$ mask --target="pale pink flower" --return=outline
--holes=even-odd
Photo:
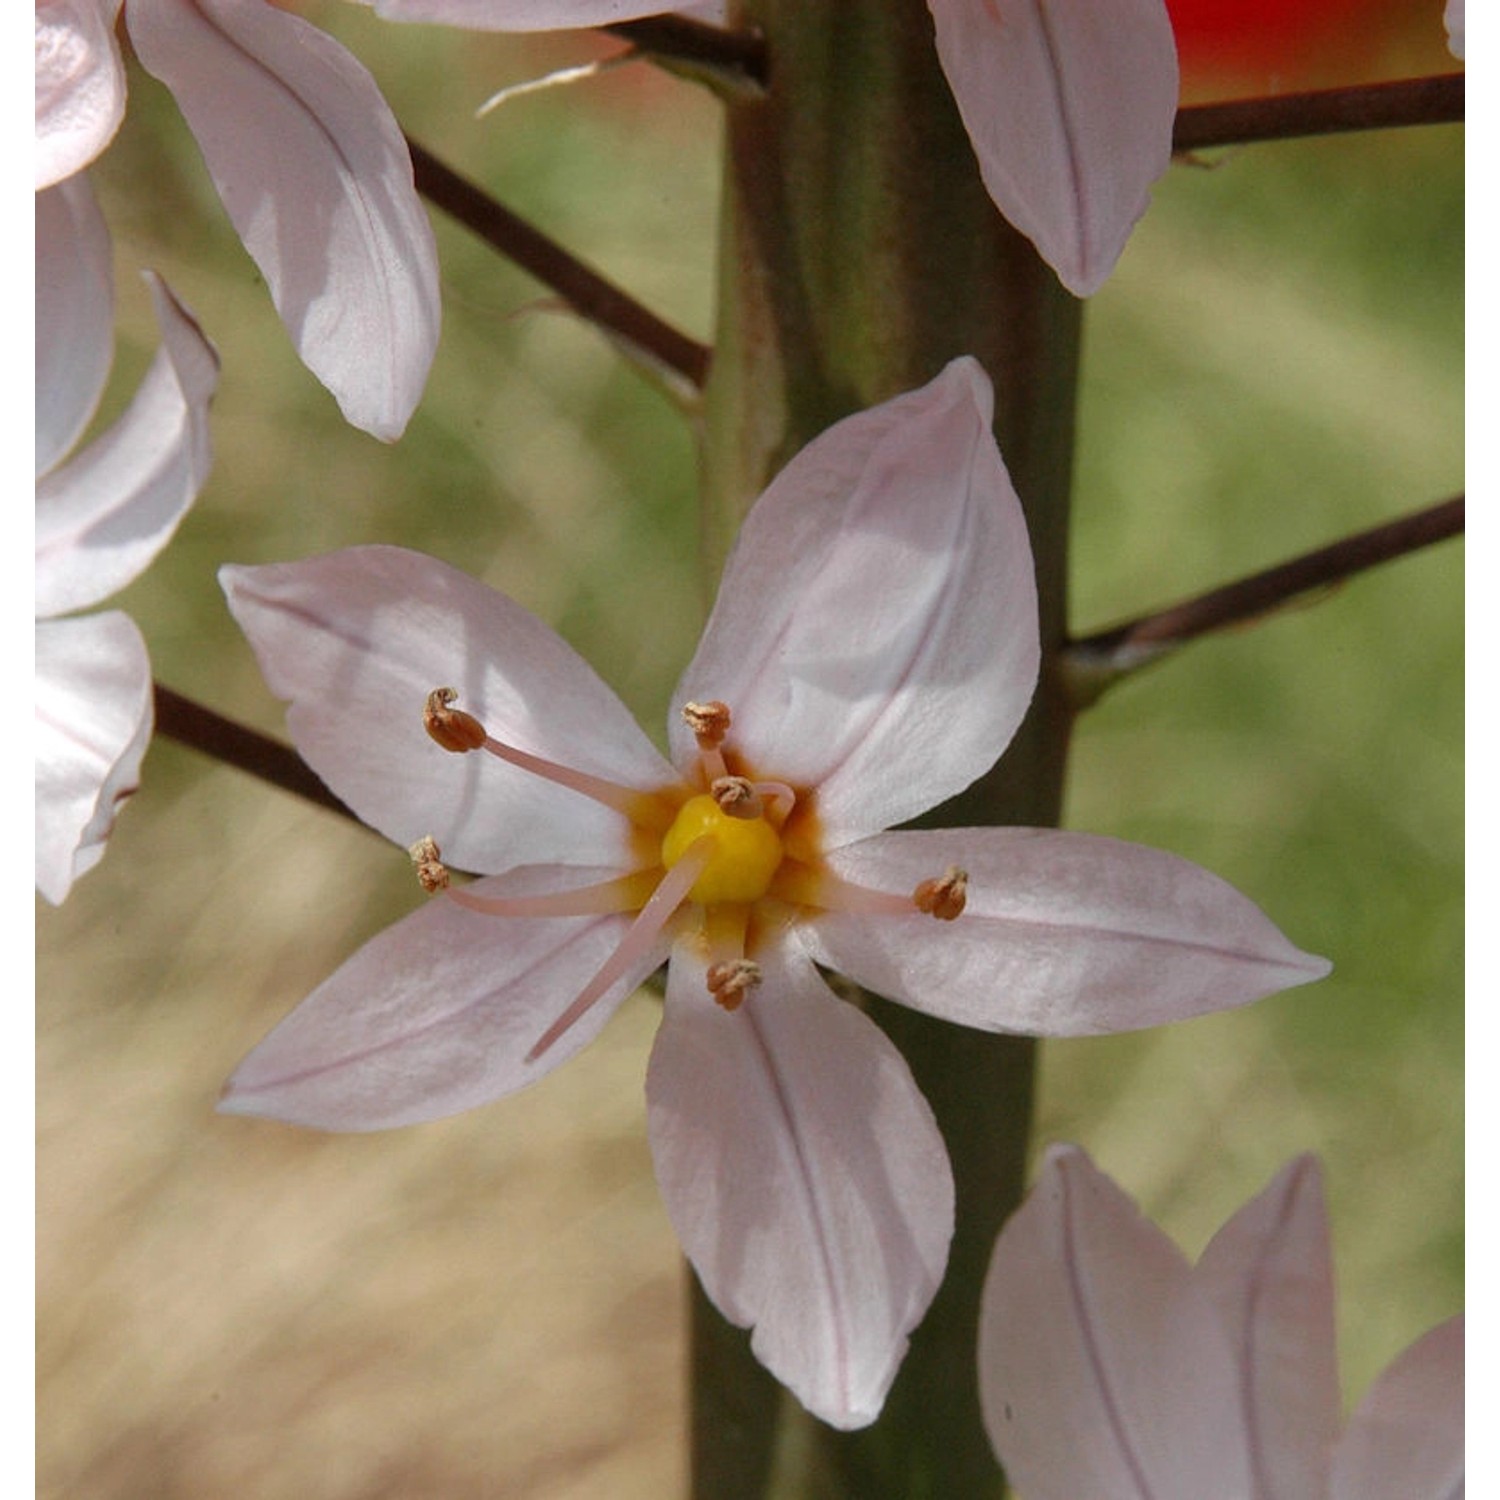
[[[49,901],[62,902],[75,879],[99,861],[120,803],[133,791],[152,726],[152,684],[145,644],[133,622],[118,610],[74,619],[57,617],[100,603],[139,575],[170,538],[204,482],[210,463],[207,408],[217,381],[217,357],[192,318],[157,277],[148,278],[163,339],[161,349],[122,418],[82,451],[67,457],[97,407],[112,358],[113,287],[108,234],[83,173],[36,195],[37,300],[36,363],[36,886]]]
[[[410,157],[399,127],[369,73],[342,46],[307,22],[263,0],[127,0],[125,19],[140,62],[171,89],[203,153],[208,170],[236,230],[262,273],[301,358],[332,392],[349,422],[387,441],[399,437],[423,391],[438,337],[439,303],[435,241],[413,184]],[[124,108],[125,82],[113,28],[122,0],[38,0],[36,15],[37,187],[46,187],[86,165],[112,138]]]
[[[1459,1500],[1463,1492],[1463,1322],[1457,1317],[1433,1329],[1402,1353],[1375,1382],[1346,1425],[1341,1416],[1330,1243],[1318,1162],[1308,1155],[1293,1161],[1222,1227],[1194,1266],[1076,1146],[1051,1149],[1032,1193],[998,1237],[981,1302],[978,1373],[985,1427],[1021,1500],[1374,1500]]]
[[[978,160],[985,186],[1002,215],[1032,242],[1066,287],[1080,297],[1096,292],[1111,273],[1148,202],[1151,185],[1168,169],[1179,91],[1176,40],[1163,0],[931,0],[938,55]],[[506,31],[591,27],[673,10],[654,0],[362,0],[387,19]]]
[[[988,1030],[1063,1035],[1140,1027],[1232,1005],[1322,976],[1328,965],[1295,949],[1254,905],[1211,874],[1168,854],[1081,834],[1022,828],[883,832],[958,792],[991,766],[1024,717],[1038,671],[1037,604],[1025,523],[990,430],[992,390],[976,362],[961,358],[927,386],[844,420],[807,446],[765,492],[744,523],[703,638],[675,693],[669,764],[580,657],[520,606],[437,561],[390,547],[358,548],[283,566],[224,569],[225,589],[306,760],[370,824],[405,845],[431,834],[447,859],[488,877],[435,900],[367,944],[252,1052],[229,1083],[224,1108],[334,1129],[372,1129],[430,1119],[515,1092],[584,1047],[628,994],[670,956],[665,1006],[646,1081],[650,1144],[668,1213],[708,1294],[733,1323],[754,1326],[755,1354],[823,1420],[846,1429],[872,1421],[943,1271],[952,1225],[952,1184],[942,1141],[901,1055],[864,1013],[829,990],[818,965],[931,1014]],[[429,885],[443,878],[430,848],[421,858]]]

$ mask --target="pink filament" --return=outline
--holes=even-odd
[[[666,874],[642,908],[620,944],[589,983],[534,1044],[525,1059],[529,1064],[541,1056],[597,1002],[607,990],[646,956],[715,853],[718,841],[709,833],[692,842],[675,865]]]
[[[813,901],[819,908],[853,914],[901,916],[919,914],[912,896],[877,890],[848,882],[824,869],[816,874]]]
[[[513,897],[480,896],[460,888],[448,888],[446,898],[468,909],[491,915],[511,917],[560,917],[605,914],[632,910],[640,906],[641,876],[637,874],[559,892]]]
[[[786,821],[795,806],[796,797],[791,787],[784,783],[769,781],[757,781],[753,783],[755,790],[768,805],[767,818],[774,826],[780,828]]]
[[[547,760],[514,747],[487,735],[482,747],[498,758],[545,779],[566,787],[619,812],[633,820],[639,816],[643,801],[649,795]]]

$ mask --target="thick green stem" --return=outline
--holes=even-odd
[[[1038,575],[1046,666],[1030,715],[999,767],[925,821],[939,825],[1057,822],[1070,713],[1052,664],[1064,640],[1067,515],[1079,339],[1079,306],[991,206],[936,58],[924,0],[754,0],[741,19],[764,28],[770,77],[766,97],[730,106],[718,339],[708,386],[704,565],[713,580],[746,507],[799,447],[842,416],[929,381],[953,356],[975,354],[996,384],[998,440],[1029,519]],[[808,1417],[752,1359],[746,1335],[727,1327],[697,1289],[693,1292],[693,1486],[698,1499],[986,1500],[1005,1491],[980,1423],[973,1364],[979,1290],[994,1236],[1022,1193],[1034,1071],[1034,1043],[962,1030],[872,997],[869,1011],[901,1047],[936,1114],[952,1155],[958,1198],[957,1229],[947,1275],[876,1425],[857,1433],[837,1433]]]

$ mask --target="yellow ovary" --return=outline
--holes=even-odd
[[[701,794],[690,798],[681,808],[661,843],[662,864],[670,870],[697,839],[711,835],[716,845],[708,863],[690,889],[687,899],[707,905],[755,902],[765,895],[784,855],[777,831],[763,817],[737,818],[726,814],[712,796]]]

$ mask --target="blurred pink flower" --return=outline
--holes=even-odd
[[[263,0],[128,0],[124,14],[140,63],[167,85],[185,115],[231,221],[263,275],[301,358],[332,392],[349,422],[386,441],[400,437],[424,388],[438,337],[439,305],[436,253],[431,228],[414,188],[404,137],[369,74],[343,47],[307,22]],[[125,107],[125,79],[113,28],[122,0],[36,0],[36,186],[49,187],[90,163],[112,139]]]
[[[1179,86],[1175,38],[1164,0],[930,0],[938,55],[975,151],[987,190],[1005,219],[1030,239],[1067,288],[1082,298],[1096,292],[1113,271],[1134,226],[1148,207],[1150,187],[1168,168]],[[508,32],[591,27],[692,7],[663,5],[660,0],[362,0],[386,19]]]
[[[192,318],[157,277],[148,277],[164,342],[124,416],[85,449],[67,457],[97,407],[112,359],[113,289],[109,239],[84,173],[36,195],[36,454],[36,886],[49,901],[61,903],[75,879],[100,860],[119,805],[133,792],[152,725],[152,678],[144,642],[130,618],[117,611],[77,618],[57,617],[99,603],[137,577],[168,541],[206,478],[210,462],[207,409],[217,381],[218,358]]]
[[[1464,59],[1465,29],[1465,11],[1464,0],[1446,0],[1444,15],[1444,23],[1447,34],[1449,49],[1453,56],[1460,60]]]
[[[289,565],[222,570],[228,597],[306,760],[365,821],[405,845],[431,835],[448,859],[487,877],[433,902],[369,942],[248,1056],[229,1084],[223,1108],[335,1129],[373,1129],[431,1119],[515,1092],[584,1047],[624,999],[670,956],[666,1001],[646,1083],[650,1145],[669,1216],[709,1296],[733,1323],[754,1327],[754,1352],[821,1419],[847,1429],[872,1421],[943,1272],[952,1225],[952,1183],[942,1139],[902,1057],[870,1019],[828,989],[818,965],[937,1017],[989,1030],[1065,1036],[1146,1026],[1236,1004],[1322,976],[1328,964],[1296,950],[1254,905],[1208,872],[1165,853],[1082,834],[1023,828],[883,832],[961,790],[994,763],[1024,717],[1038,671],[1037,601],[1024,519],[990,431],[992,394],[983,371],[966,357],[924,387],[837,423],[795,457],[746,518],[705,633],[675,695],[669,765],[580,657],[520,606],[437,561],[386,546],[354,549]],[[444,878],[432,847],[414,852],[429,886]]]
[[[1463,1493],[1463,1318],[1441,1323],[1396,1358],[1344,1425],[1337,1366],[1331,1251],[1318,1162],[1308,1155],[1294,1161],[1219,1230],[1195,1267],[1076,1146],[1051,1149],[1032,1193],[998,1237],[981,1302],[978,1375],[986,1427],[1011,1483],[1023,1500],[1119,1500],[1125,1496],[1181,1500],[1457,1500]]]

